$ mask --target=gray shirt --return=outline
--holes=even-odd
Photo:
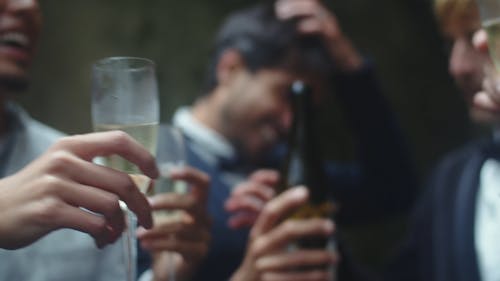
[[[97,249],[92,239],[89,235],[73,230],[65,229],[53,232],[31,245],[19,250],[0,250],[0,281],[6,280],[19,281],[94,281],[125,280],[125,268],[122,251],[122,239],[102,250]],[[29,115],[16,105],[9,104],[9,133],[6,137],[3,145],[0,149],[0,176],[5,177],[18,171],[40,155],[63,134],[29,117]]]

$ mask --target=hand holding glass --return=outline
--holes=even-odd
[[[150,151],[153,155],[156,151],[157,129],[159,118],[158,92],[154,66],[153,62],[147,59],[127,57],[109,57],[95,63],[92,70],[92,120],[95,131],[121,130],[127,133]],[[143,175],[135,165],[116,155],[112,155],[102,159],[104,165],[130,174],[138,186],[144,191],[149,185],[149,178]],[[127,280],[135,280],[135,227],[133,215],[129,212],[129,226],[126,237],[127,242],[125,246],[127,269]]]

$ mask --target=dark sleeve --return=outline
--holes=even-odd
[[[486,156],[484,149],[488,143],[483,140],[479,140],[449,154],[434,168],[425,186],[425,192],[415,210],[405,243],[387,272],[384,281],[414,280],[423,281],[466,280],[480,280],[474,243],[474,220],[476,204],[476,198],[479,185],[480,172]]]
[[[384,281],[409,281],[458,280],[448,273],[455,253],[453,234],[455,229],[453,225],[457,190],[462,172],[470,166],[464,165],[472,156],[470,148],[451,153],[441,161],[432,171],[426,182],[424,191],[417,204],[412,214],[407,234],[401,246],[391,260],[382,279]]]
[[[419,202],[411,217],[411,223],[406,236],[403,242],[389,264],[382,279],[384,281],[415,281],[432,280],[432,265],[433,261],[432,248],[433,202],[434,194],[433,190],[429,189]]]
[[[137,279],[147,270],[151,267],[152,260],[150,255],[148,251],[143,250],[141,246],[140,247],[140,242],[141,241],[137,240]]]
[[[327,173],[330,181],[333,186],[335,199],[340,203],[340,211],[336,220],[343,223],[350,223],[375,219],[386,215],[404,212],[410,209],[418,185],[409,149],[400,127],[387,101],[382,93],[380,86],[374,73],[372,64],[368,61],[363,69],[353,73],[336,75],[335,80],[336,93],[353,131],[354,137],[357,141],[358,163],[350,165],[342,165],[331,163],[326,165]]]

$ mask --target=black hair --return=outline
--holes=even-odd
[[[322,39],[317,36],[299,34],[296,23],[297,19],[281,20],[277,18],[272,3],[260,3],[249,8],[234,12],[228,16],[217,33],[209,66],[204,88],[204,94],[212,91],[217,85],[216,68],[222,54],[229,49],[233,49],[239,52],[243,59],[247,68],[252,72],[267,68],[288,69],[292,71],[311,72],[321,75],[328,75],[333,69],[333,64],[327,52]]]

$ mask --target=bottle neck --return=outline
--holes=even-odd
[[[291,104],[293,115],[292,125],[288,139],[288,151],[282,165],[281,174],[281,182],[278,188],[278,193],[289,187],[299,185],[305,185],[309,190],[311,203],[318,204],[329,199],[328,188],[326,185],[323,163],[314,129],[314,111],[312,107],[310,94],[308,90],[299,92],[292,92],[291,99]]]

